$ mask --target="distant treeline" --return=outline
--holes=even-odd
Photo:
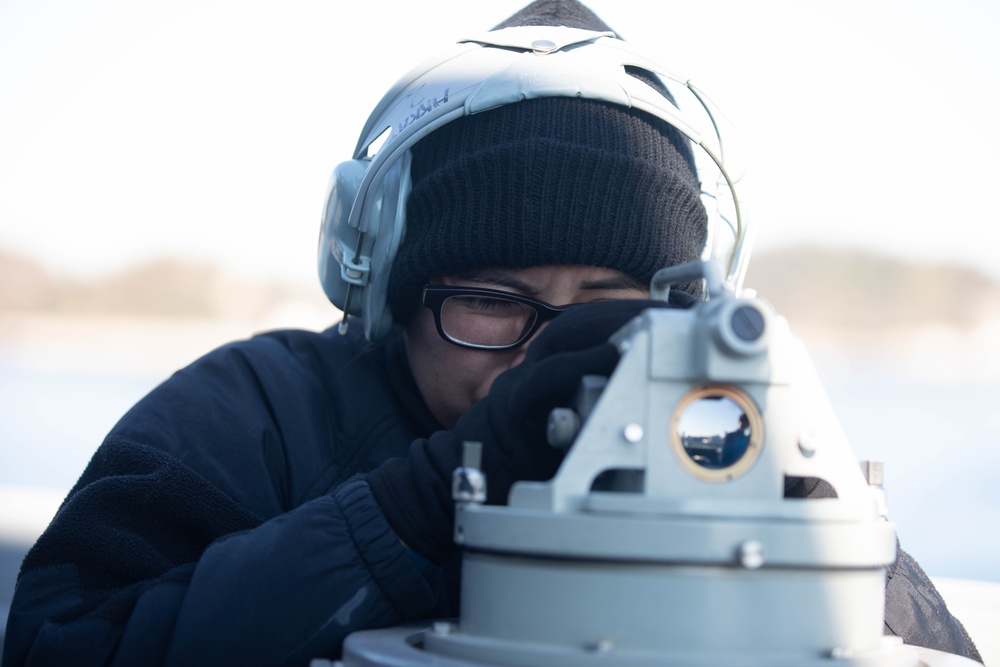
[[[967,329],[987,320],[1000,318],[1000,284],[971,269],[953,264],[916,262],[854,249],[824,249],[813,247],[794,247],[755,255],[750,263],[745,285],[756,290],[797,326],[837,329],[875,329],[896,328],[939,323]]]
[[[832,329],[880,329],[942,323],[966,329],[990,318],[1000,318],[1000,284],[972,270],[957,265],[920,263],[856,250],[796,247],[754,255],[745,283],[769,301],[795,325]],[[54,276],[33,260],[0,251],[0,312],[26,312],[72,315],[125,315],[204,318],[230,314],[255,315],[288,300],[323,300],[319,287],[240,282],[224,275],[222,271],[211,263],[166,259],[141,264],[104,278],[92,280]]]
[[[52,275],[37,262],[0,251],[0,312],[40,313],[73,316],[98,315],[125,315],[155,317],[208,318],[229,315],[255,316],[268,311],[282,301],[321,299],[322,292],[317,284],[315,290],[273,283],[252,283],[235,280],[210,263],[172,259],[162,259],[136,265],[109,276],[92,280]]]

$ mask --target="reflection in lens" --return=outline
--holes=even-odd
[[[687,455],[697,464],[707,469],[721,469],[730,467],[741,459],[747,452],[751,439],[750,421],[743,409],[729,397],[718,395],[708,395],[695,400],[686,406],[677,424],[677,433]]]

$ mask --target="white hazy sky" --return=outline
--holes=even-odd
[[[38,257],[53,269],[80,274],[104,274],[152,256],[173,255],[216,259],[238,272],[302,282],[315,280],[314,251],[327,178],[334,164],[349,157],[368,111],[400,74],[459,37],[489,28],[525,4],[526,0],[433,0],[428,2],[300,0],[0,0],[0,247]],[[706,90],[741,132],[751,161],[741,194],[757,227],[758,250],[798,241],[860,246],[931,260],[962,260],[1000,279],[995,247],[999,240],[997,207],[1000,89],[1000,4],[994,0],[848,0],[817,2],[802,0],[697,0],[651,3],[644,0],[591,0],[587,5],[627,38]]]

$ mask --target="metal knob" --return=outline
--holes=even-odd
[[[463,444],[463,464],[453,472],[452,487],[452,498],[459,503],[468,503],[483,504],[486,499],[486,479],[480,469],[482,448],[482,442],[466,441]]]

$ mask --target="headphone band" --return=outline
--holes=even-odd
[[[722,149],[713,150],[709,143],[721,146],[714,117],[703,96],[690,83],[663,69],[611,33],[552,26],[520,26],[491,32],[460,41],[448,51],[414,69],[392,87],[373,110],[359,138],[352,161],[338,165],[331,180],[320,238],[319,265],[321,282],[330,300],[347,314],[361,315],[367,338],[376,339],[388,331],[393,321],[386,305],[389,271],[405,232],[405,210],[409,187],[409,150],[414,144],[451,120],[528,99],[547,97],[578,97],[638,109],[670,124],[704,152],[721,177],[707,183],[700,164],[697,171],[710,217],[720,217],[733,236],[725,273],[731,281],[739,283],[745,261],[745,232],[731,178],[724,167]],[[708,119],[711,142],[704,139],[695,122],[663,93],[628,71],[643,70],[660,78],[672,96],[684,90]],[[711,211],[727,200],[734,211],[731,219]],[[717,226],[710,223],[710,238],[717,239]]]

